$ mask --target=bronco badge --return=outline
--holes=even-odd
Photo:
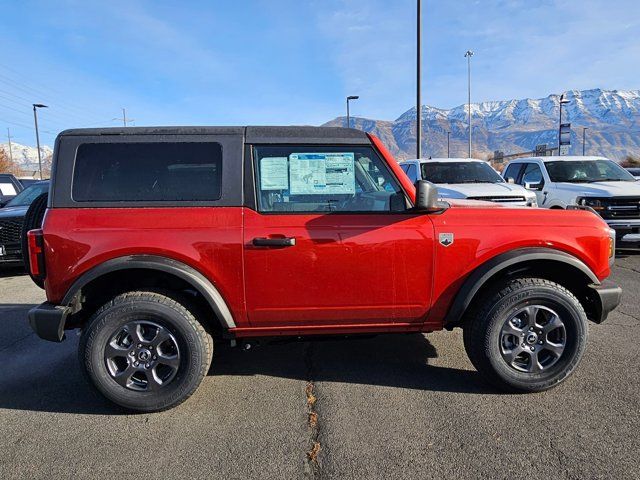
[[[440,233],[439,236],[439,243],[444,246],[447,247],[453,244],[454,242],[454,237],[453,233]]]

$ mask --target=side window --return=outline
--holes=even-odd
[[[541,170],[538,164],[530,163],[526,165],[523,174],[521,184],[526,185],[526,183],[543,185],[544,182]]]
[[[518,179],[518,177],[522,164],[512,164],[508,166],[503,175],[503,179],[507,180],[511,177],[515,183]]]
[[[412,163],[409,167],[408,176],[414,184],[418,179],[418,170],[416,165]]]
[[[254,146],[254,166],[256,174],[256,186],[258,210],[266,213],[375,212],[406,211],[407,205],[404,194],[397,181],[380,158],[371,147],[292,146]]]
[[[88,143],[80,145],[77,150],[73,178],[72,197],[77,202],[142,202],[165,201],[214,201],[221,198],[222,147],[219,143],[181,142],[168,142],[140,143]]]

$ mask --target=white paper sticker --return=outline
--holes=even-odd
[[[287,157],[269,157],[260,159],[260,168],[261,190],[286,190],[289,188],[288,175],[288,161]]]
[[[345,152],[343,153],[291,153],[289,163],[291,182],[290,194],[294,195],[315,194],[355,194],[354,153]]]
[[[13,184],[9,183],[0,183],[0,193],[3,195],[17,195],[16,189],[15,188]]]

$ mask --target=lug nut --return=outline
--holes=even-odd
[[[539,341],[538,344],[541,345],[543,344],[543,341]]]
[[[139,366],[139,362],[137,361],[133,364],[137,367]]]
[[[150,364],[148,362],[146,365],[145,363],[145,368],[148,368],[146,369],[150,368]]]
[[[135,352],[132,351],[128,354],[131,356],[135,356]]]
[[[535,347],[531,346],[533,347],[530,347],[531,352],[532,351],[535,351]]]
[[[153,346],[151,344],[148,348],[149,350],[153,350]]]
[[[157,356],[155,355],[153,355],[153,360],[157,360]]]
[[[532,327],[530,327],[529,330],[532,331],[535,329]]]

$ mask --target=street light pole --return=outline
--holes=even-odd
[[[450,131],[447,131],[447,158],[450,158]]]
[[[469,50],[464,54],[468,61],[468,131],[469,129],[468,136],[468,157],[471,158],[472,141],[471,118],[471,69],[470,64],[471,58],[474,54],[474,51]]]
[[[9,155],[11,164],[13,164],[12,150],[11,137],[10,130],[7,126],[7,135],[8,139]]]
[[[569,100],[565,99],[564,97],[564,93],[560,95],[559,104],[559,116],[558,137],[558,156],[562,155],[561,154],[561,142],[562,122],[562,109],[563,105],[569,103]]]
[[[586,133],[587,127],[583,127],[582,144],[582,156],[585,156],[585,147]]]
[[[32,104],[33,108],[34,119],[36,136],[37,145],[37,149],[39,169],[39,176],[41,181],[43,179],[42,174],[42,165],[40,147],[39,134],[37,116],[37,108],[49,108],[45,105],[41,104]]]
[[[417,43],[416,71],[417,75],[416,82],[416,154],[417,154],[416,158],[421,158],[422,154],[421,144],[422,130],[421,105],[421,0],[417,0],[417,25],[416,23],[417,37],[416,39]]]
[[[359,96],[357,96],[351,95],[353,96],[348,96],[346,97],[347,117],[347,128],[351,128],[350,121],[350,109],[349,104],[350,100],[355,100],[359,99]]]

